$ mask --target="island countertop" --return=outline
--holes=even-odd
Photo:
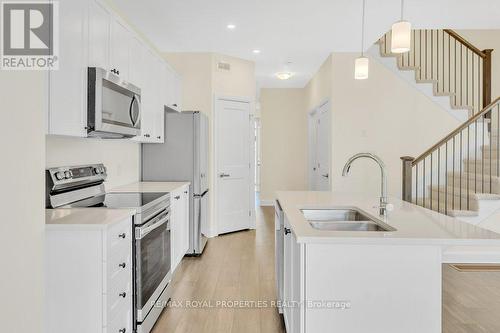
[[[500,234],[460,221],[456,219],[412,204],[393,197],[389,197],[389,202],[394,205],[394,209],[385,217],[378,216],[378,207],[379,199],[375,197],[368,197],[356,194],[308,191],[281,191],[277,193],[277,198],[281,206],[293,232],[299,243],[306,243],[311,242],[320,243],[355,244],[435,245],[448,246],[479,246],[496,247],[500,254]],[[393,227],[396,231],[381,232],[365,231],[330,231],[314,229],[301,213],[300,209],[310,209],[333,208],[344,208],[357,207],[375,219],[383,222]]]

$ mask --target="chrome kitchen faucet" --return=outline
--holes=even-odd
[[[387,197],[387,177],[385,164],[383,162],[379,157],[373,154],[369,153],[359,153],[354,155],[350,158],[348,160],[344,166],[342,173],[344,177],[348,175],[350,170],[351,164],[356,160],[360,158],[366,158],[371,159],[376,162],[379,166],[381,171],[381,193],[380,200],[379,213],[382,217],[387,215],[387,204],[388,206]]]

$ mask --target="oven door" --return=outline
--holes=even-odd
[[[141,92],[139,88],[129,83],[122,81],[117,75],[100,68],[89,68],[88,73],[89,86],[88,89],[88,130],[90,136],[109,137],[129,137],[139,135],[141,126],[140,118],[141,114]]]
[[[146,317],[163,291],[170,281],[171,275],[170,271],[171,263],[170,217],[168,209],[140,227],[135,227],[136,267],[135,275],[136,287],[136,298],[137,320],[140,324]]]

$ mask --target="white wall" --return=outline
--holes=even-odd
[[[470,42],[475,46],[481,50],[488,49],[493,49],[492,55],[492,100],[500,96],[500,30],[457,30],[456,32]]]
[[[41,333],[43,329],[43,293],[44,287],[43,268],[45,215],[44,214],[44,198],[45,180],[43,171],[44,167],[44,108],[47,102],[43,87],[46,76],[44,72],[24,71],[0,71],[0,113],[6,122],[0,133],[0,149],[2,156],[0,167],[1,180],[0,202],[2,214],[0,229],[1,238],[0,245],[0,261],[2,265],[0,277],[0,307],[2,332],[31,333]]]
[[[260,197],[263,202],[274,200],[276,191],[285,190],[307,190],[307,115],[304,111],[306,102],[304,89],[262,89],[260,94],[261,118],[262,161],[261,170],[261,188]]]
[[[401,164],[400,157],[407,155],[416,157],[451,131],[459,124],[457,120],[437,106],[425,96],[397,77],[394,73],[375,61],[370,61],[370,77],[366,80],[354,80],[354,61],[358,54],[334,53],[332,65],[332,144],[332,187],[334,191],[363,192],[378,196],[380,192],[380,171],[372,161],[357,161],[352,167],[349,177],[342,177],[341,172],[343,165],[351,155],[361,152],[371,152],[380,156],[387,166],[388,176],[388,190],[390,195],[401,197]]]
[[[129,140],[105,140],[85,138],[77,138],[57,136],[46,136],[46,167],[51,167],[71,165],[81,165],[97,163],[102,163],[107,167],[108,173],[106,184],[107,189],[139,181],[140,179],[140,144]]]
[[[182,75],[183,85],[183,92],[182,96],[183,110],[197,110],[203,112],[208,116],[210,124],[209,133],[209,184],[211,192],[210,199],[210,234],[213,235],[216,233],[214,190],[215,181],[213,175],[214,156],[213,151],[213,145],[214,141],[212,115],[213,115],[214,101],[214,96],[229,96],[246,97],[253,101],[255,97],[256,84],[255,79],[255,66],[253,62],[219,54],[209,53],[165,53],[164,57],[175,70]],[[231,71],[227,72],[217,70],[217,61],[229,62],[231,66]]]

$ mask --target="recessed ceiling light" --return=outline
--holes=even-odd
[[[275,74],[276,77],[281,80],[287,80],[291,78],[294,74],[290,72],[279,72]]]
[[[228,24],[227,27],[227,29],[232,30],[234,30],[236,27],[236,25],[232,24]]]
[[[258,49],[254,49],[253,52],[255,54],[259,54],[262,52]]]

